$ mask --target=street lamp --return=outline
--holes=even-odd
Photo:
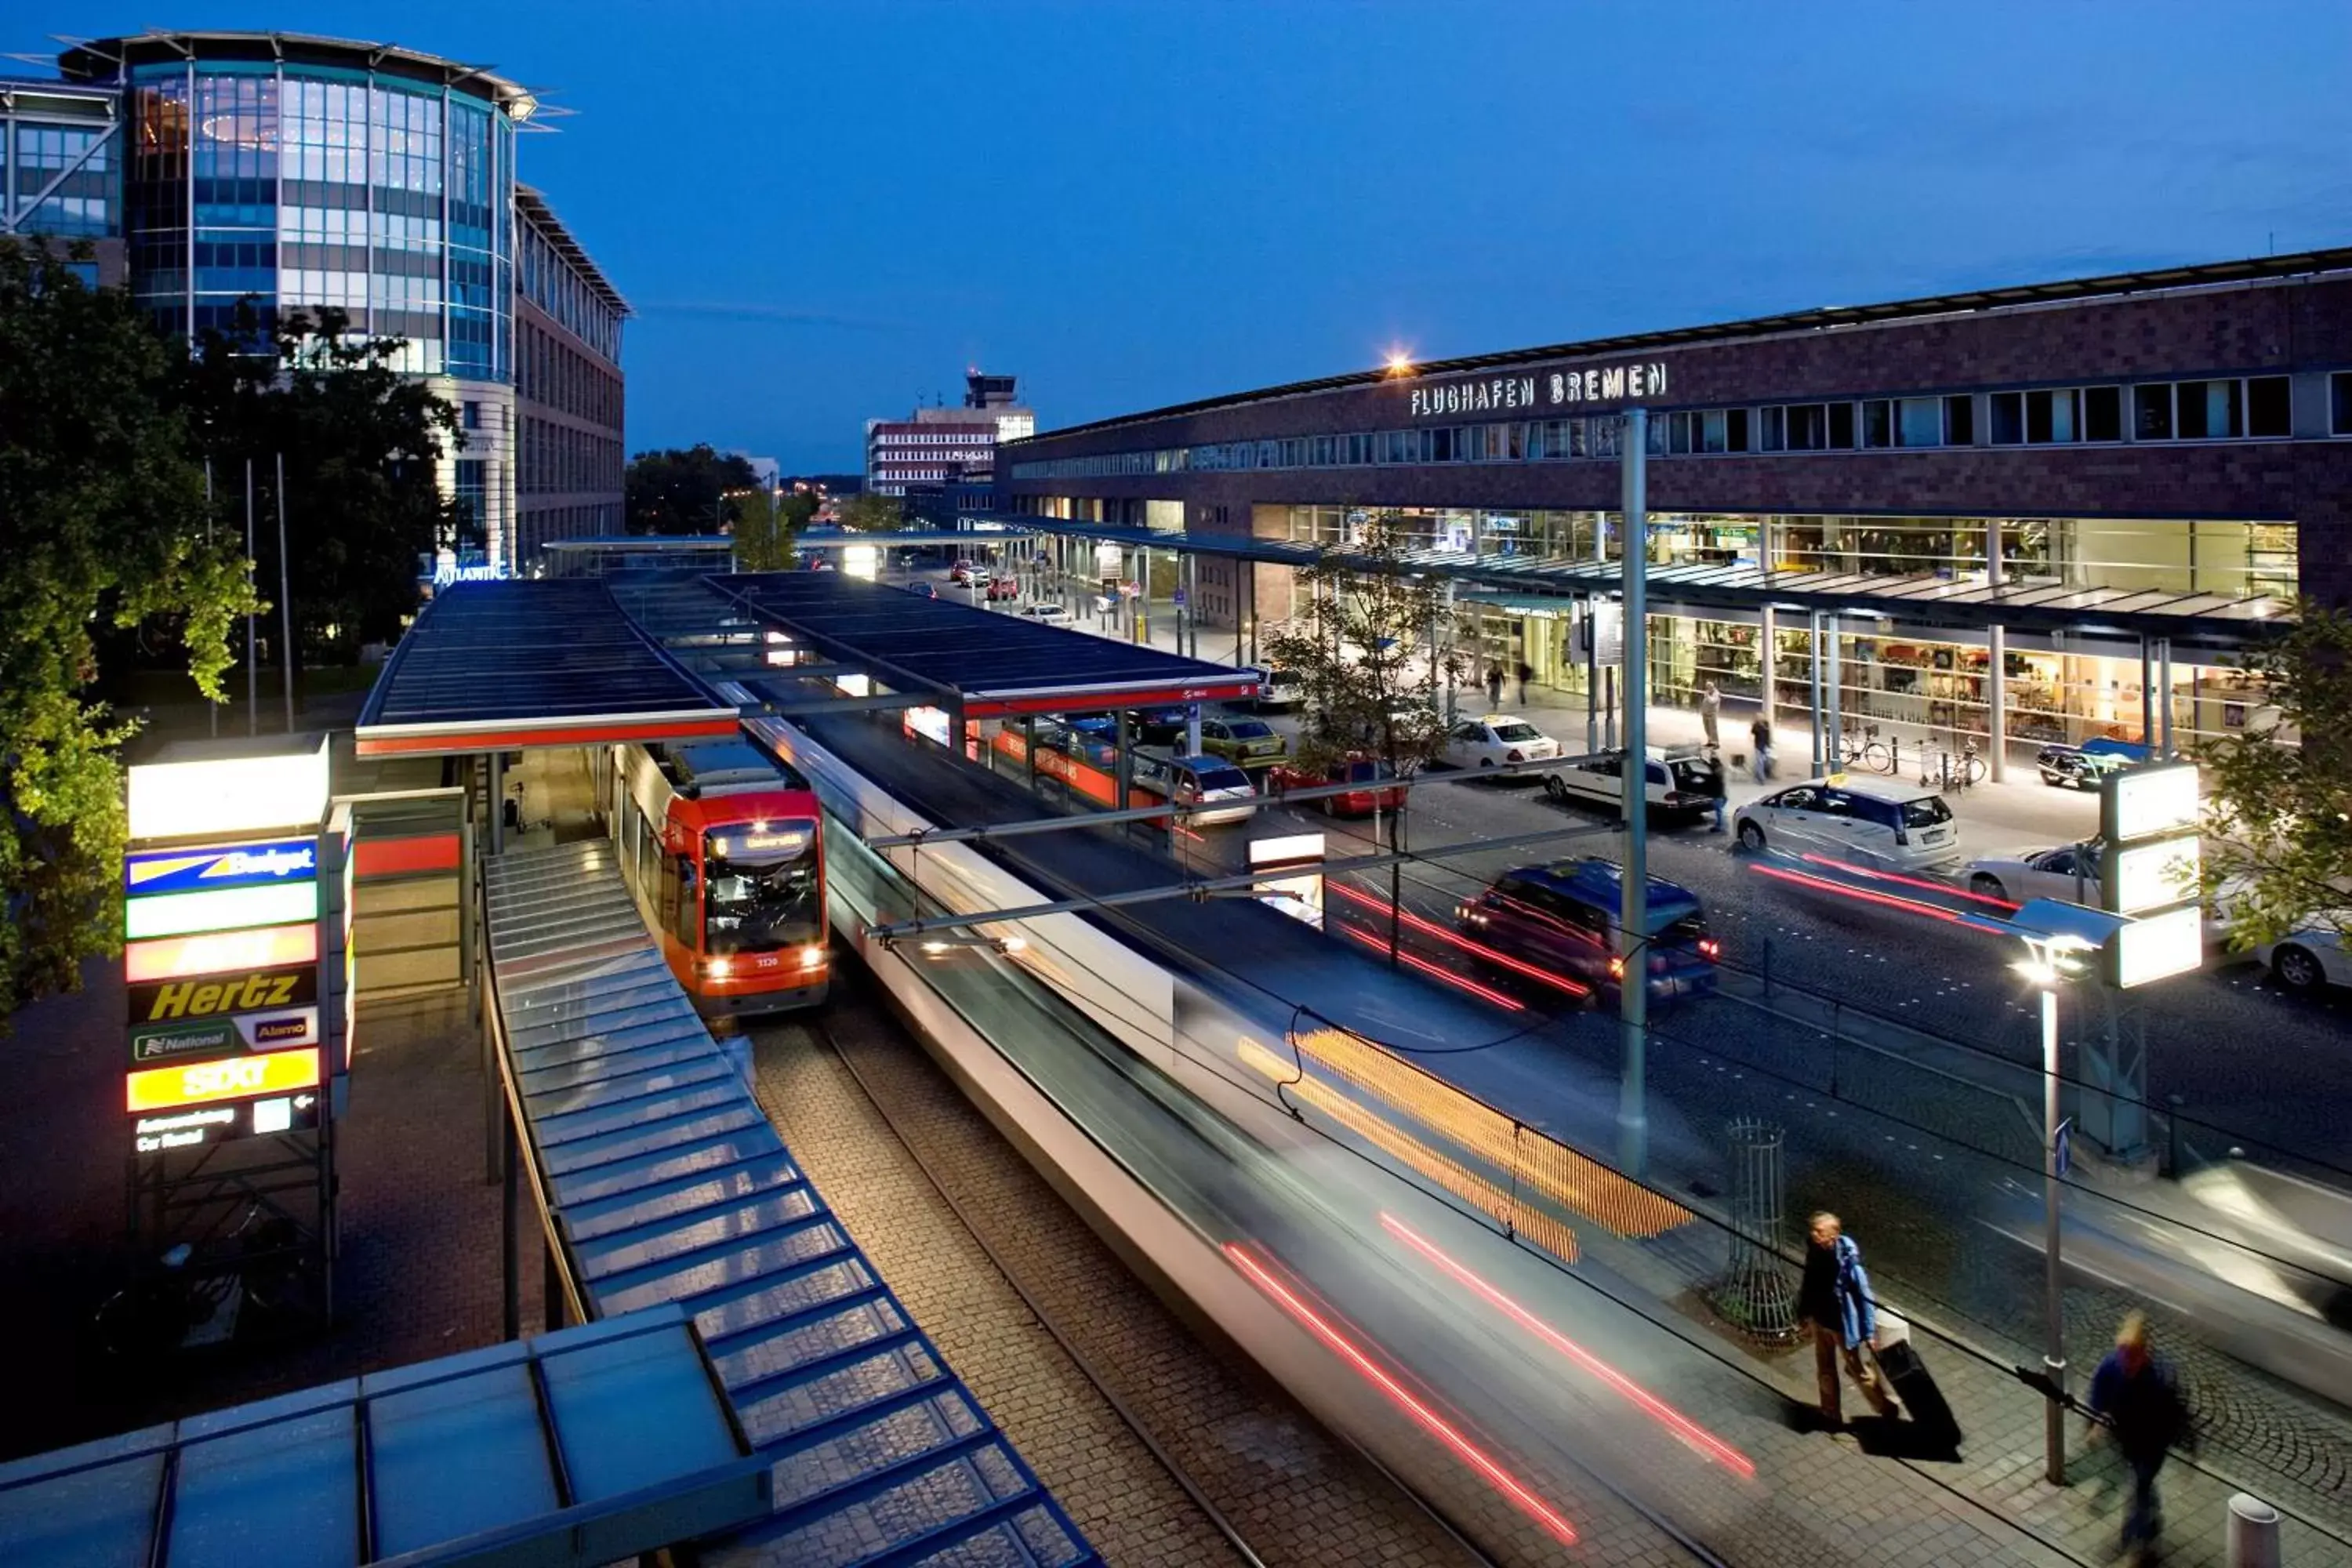
[[[2063,1423],[2066,1372],[2061,1243],[2062,1163],[2057,988],[2062,982],[2085,973],[2092,960],[2131,919],[2055,900],[2035,899],[2022,906],[2003,924],[2024,942],[2030,957],[2013,967],[2039,990],[2043,1083],[2045,1305],[2045,1473],[2052,1485],[2064,1485],[2065,1467]]]

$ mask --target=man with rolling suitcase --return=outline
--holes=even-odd
[[[1808,1251],[1800,1289],[1799,1310],[1813,1337],[1820,1408],[1826,1422],[1833,1428],[1843,1426],[1840,1363],[1880,1416],[1892,1418],[1900,1413],[1864,1351],[1876,1331],[1876,1310],[1857,1243],[1843,1235],[1839,1216],[1823,1211],[1811,1216]]]

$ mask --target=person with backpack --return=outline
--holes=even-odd
[[[2132,1491],[2121,1528],[2121,1550],[2126,1552],[2153,1546],[2161,1523],[2155,1480],[2172,1446],[2190,1436],[2189,1413],[2169,1366],[2152,1352],[2145,1316],[2136,1310],[2126,1314],[2116,1332],[2115,1347],[2101,1362],[2092,1378],[2087,1405],[2092,1416],[2091,1440],[2096,1442],[2107,1428],[2132,1475]]]
[[[1823,1211],[1812,1215],[1798,1305],[1801,1320],[1809,1324],[1814,1343],[1820,1409],[1832,1429],[1843,1426],[1840,1363],[1879,1415],[1892,1419],[1901,1412],[1864,1349],[1876,1333],[1875,1305],[1857,1243],[1843,1234],[1839,1216]]]

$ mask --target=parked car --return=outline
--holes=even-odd
[[[1395,782],[1386,762],[1351,752],[1345,760],[1318,773],[1286,762],[1277,763],[1266,773],[1267,793],[1277,795],[1286,791],[1342,784],[1362,786],[1306,803],[1334,817],[1367,816],[1377,811],[1394,812],[1403,807],[1409,791]]]
[[[1283,761],[1289,753],[1288,741],[1261,719],[1203,719],[1201,726],[1202,746],[1205,752],[1223,757],[1245,769],[1270,766]]]
[[[1982,857],[1969,861],[1956,879],[1976,894],[2019,903],[2039,898],[2104,907],[2104,843],[2095,839],[2050,848],[2018,851],[2006,856]],[[2141,868],[2137,874],[2160,878],[2159,889],[2170,884],[2171,901],[2188,901],[2200,896],[2194,864],[2171,867],[2158,861]],[[2228,900],[2226,894],[2207,906],[2203,934],[2209,945],[2226,938],[2229,923],[2220,906]]]
[[[2352,986],[2352,954],[2347,954],[2339,931],[2307,926],[2275,942],[2259,945],[2252,950],[2255,959],[2268,968],[2273,978],[2285,989],[2303,994],[2315,994],[2327,985]]]
[[[1207,806],[1186,819],[1193,827],[1242,822],[1253,816],[1258,801],[1257,791],[1242,770],[1223,759],[1205,754],[1181,756],[1147,748],[1135,752],[1133,780],[1137,788],[1178,805]]]
[[[1304,701],[1306,693],[1303,680],[1296,672],[1286,669],[1266,668],[1256,670],[1261,679],[1259,693],[1251,703],[1259,711],[1281,710],[1297,707]]]
[[[1751,851],[1773,849],[1886,869],[1937,872],[1958,867],[1964,858],[1955,821],[1948,804],[1934,791],[1899,780],[1837,775],[1837,782],[1821,778],[1780,789],[1739,807],[1733,816],[1739,845]]]
[[[2096,790],[2105,774],[2148,758],[2148,749],[2139,744],[2095,737],[2079,747],[2063,744],[2047,744],[2037,752],[2036,768],[2043,783],[2051,786]]]
[[[1624,972],[1620,954],[1622,869],[1607,859],[1586,858],[1507,871],[1473,901],[1457,907],[1457,923],[1465,936],[1548,972],[1570,976],[1597,995],[1616,994]],[[1719,944],[1711,933],[1699,899],[1678,885],[1653,878],[1647,886],[1646,985],[1654,1001],[1699,994],[1715,990]]]
[[[973,562],[967,559],[959,559],[950,565],[949,575],[950,582],[956,585],[968,585],[973,582],[979,570]]]
[[[1024,606],[1018,613],[1024,617],[1049,625],[1068,626],[1074,618],[1063,605],[1053,603],[1035,603]]]
[[[1461,768],[1486,768],[1549,759],[1560,755],[1559,743],[1522,719],[1498,714],[1458,722],[1447,735],[1444,754],[1446,761]]]
[[[1186,735],[1191,719],[1191,710],[1181,705],[1168,705],[1137,710],[1135,728],[1139,739],[1145,744],[1166,746],[1180,743]]]
[[[1712,806],[1698,751],[1695,748],[1675,749],[1651,748],[1646,765],[1645,797],[1652,810],[1664,815],[1690,817],[1708,812]],[[1547,794],[1555,800],[1601,806],[1614,814],[1622,807],[1625,756],[1622,751],[1545,773],[1542,778]]]
[[[993,576],[989,579],[985,591],[985,597],[988,602],[1011,601],[1020,599],[1022,591],[1018,580],[1011,576]]]

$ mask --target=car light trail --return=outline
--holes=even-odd
[[[1343,882],[1326,879],[1326,889],[1384,914],[1392,910],[1404,924],[1452,943],[1499,965],[1581,998],[1591,995],[1590,988],[1571,979],[1557,975],[1471,939],[1417,914]]]
[[[1493,1487],[1565,1546],[1576,1545],[1578,1535],[1571,1524],[1544,1500],[1406,1387],[1282,1281],[1242,1242],[1226,1242],[1223,1249],[1229,1261],[1286,1313],[1384,1394],[1390,1401],[1488,1481]]]
[[[1837,868],[1875,879],[1890,881],[1947,896],[1960,897],[2012,913],[2021,906],[2017,902],[1944,883],[1931,881],[1878,868],[1837,862],[1817,855],[1806,854],[1800,858],[1805,862]]]
[[[1957,912],[1906,898],[1853,887],[1828,879],[1811,876],[1804,873],[1759,864],[1749,868],[1756,873],[1858,900],[1874,903],[1975,929],[1982,929],[1976,921]]]
[[[1383,1227],[1547,1344],[1639,1407],[1690,1447],[1748,1479],[1755,1474],[1752,1461],[1562,1334],[1388,1212],[1380,1216]]]
[[[1524,1011],[1524,1005],[1508,995],[1450,972],[1441,965],[1400,950],[1394,955],[1399,961],[1490,1003],[1511,1011]],[[1389,952],[1389,945],[1383,939],[1350,927],[1341,927],[1347,935],[1383,953]]]

